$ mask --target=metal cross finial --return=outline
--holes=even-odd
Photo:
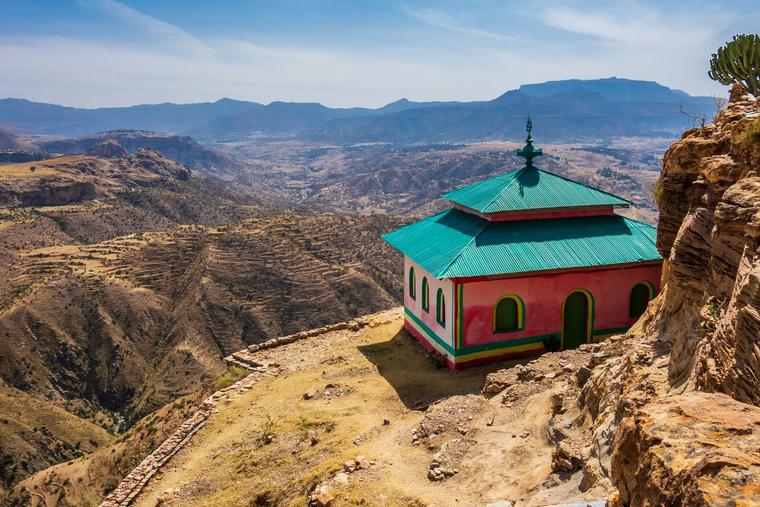
[[[528,117],[526,124],[526,130],[528,134],[526,140],[526,145],[522,148],[517,150],[517,155],[518,155],[526,159],[526,167],[533,167],[532,159],[538,156],[542,155],[542,150],[533,146],[531,134],[532,130],[532,120]]]

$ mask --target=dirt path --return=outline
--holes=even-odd
[[[519,404],[505,404],[501,395],[488,400],[479,395],[488,373],[510,365],[505,363],[453,373],[435,365],[404,330],[400,313],[389,323],[374,322],[360,331],[342,330],[255,353],[255,358],[277,373],[259,379],[250,390],[221,404],[197,435],[153,478],[134,504],[152,507],[156,505],[304,505],[317,485],[330,483],[331,506],[356,505],[386,505],[475,506],[503,499],[513,500],[519,505],[540,505],[529,501],[551,473],[551,446],[546,437],[546,425],[552,414],[550,391],[539,387]],[[442,460],[457,464],[456,474],[442,481],[431,481],[428,477],[431,461]],[[435,417],[442,419],[440,433],[421,439],[414,438],[425,424],[436,424]],[[558,490],[541,502],[578,496],[571,483],[568,491]],[[365,456],[367,467],[344,473],[344,463]],[[459,426],[443,430],[448,422]]]

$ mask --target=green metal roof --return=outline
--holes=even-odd
[[[491,222],[475,215],[452,209],[401,228],[383,236],[386,241],[438,278],[465,277],[524,273],[528,272],[624,264],[662,260],[655,246],[656,229],[649,225],[617,215],[604,215],[574,218],[525,220]]]
[[[527,166],[492,178],[469,185],[442,195],[443,197],[463,206],[486,214],[513,211],[595,206],[627,206],[631,203],[624,199],[590,186],[579,183],[533,166]]]

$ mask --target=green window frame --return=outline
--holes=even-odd
[[[429,289],[428,284],[427,277],[423,277],[422,286],[422,307],[425,312],[429,312]]]
[[[412,300],[416,300],[416,279],[414,267],[410,267],[409,272],[408,280],[409,290],[409,295]]]
[[[638,318],[645,312],[649,302],[654,298],[655,294],[654,287],[650,282],[645,280],[637,283],[631,290],[629,302],[629,318]]]
[[[440,287],[437,291],[436,302],[436,320],[438,324],[445,328],[446,323],[445,298],[443,291]]]
[[[523,330],[525,325],[525,310],[524,304],[521,298],[514,294],[508,294],[499,299],[494,307],[493,314],[493,333],[508,333]]]

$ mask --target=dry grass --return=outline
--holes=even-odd
[[[11,164],[0,165],[0,178],[11,178],[15,179],[34,178],[58,174],[61,172],[59,166],[66,164],[71,164],[80,162],[92,157],[77,155],[68,155],[45,160]]]
[[[376,463],[370,469],[351,473],[349,485],[339,487],[335,506],[360,505],[406,506],[413,505],[469,505],[476,504],[472,489],[429,482],[426,476],[430,455],[424,447],[411,445],[412,428],[421,422],[425,406],[452,395],[479,392],[486,374],[497,366],[477,368],[455,373],[437,367],[400,326],[400,320],[356,333],[334,333],[266,352],[265,360],[281,362],[290,371],[275,378],[261,380],[247,393],[221,407],[186,449],[180,452],[137,499],[136,506],[154,506],[161,496],[164,505],[228,506],[269,505],[303,506],[311,488],[340,471],[345,461],[362,454]],[[318,393],[310,399],[303,399],[306,391]]]
[[[56,459],[71,458],[85,454],[111,442],[113,438],[105,429],[58,406],[9,387],[0,386],[0,449],[5,461],[0,466],[0,504],[2,504],[3,488],[29,475],[28,467],[43,467],[53,465]]]
[[[55,437],[63,441],[74,442],[81,440],[88,442],[92,440],[97,441],[99,445],[110,442],[113,437],[107,433],[105,429],[72,414],[58,406],[33,397],[21,391],[6,387],[0,387],[0,412],[2,419],[0,423],[0,439],[7,435],[10,426],[23,426],[30,429],[47,427]],[[91,450],[93,446],[87,444],[83,448]]]

